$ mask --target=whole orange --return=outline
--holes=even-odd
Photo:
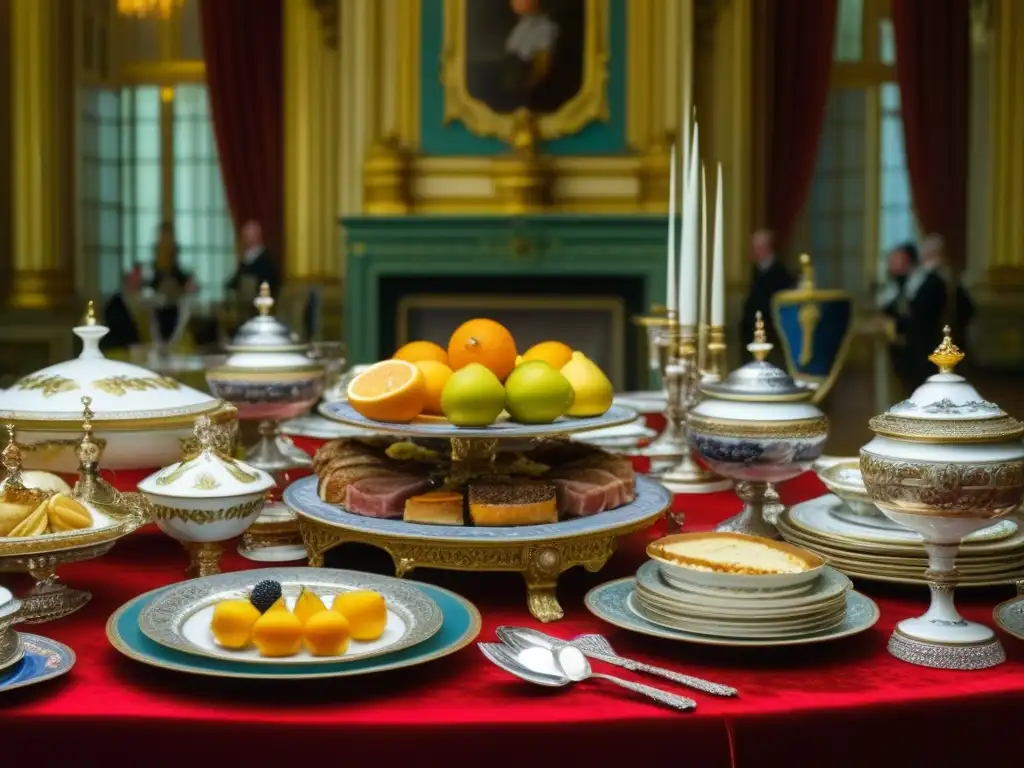
[[[515,342],[510,332],[498,322],[485,318],[476,318],[463,323],[452,335],[448,345],[449,364],[453,371],[458,370],[471,363],[478,363],[489,369],[503,382],[514,368],[517,355]]]
[[[422,372],[426,381],[426,394],[423,407],[424,414],[442,415],[441,402],[441,395],[445,385],[453,372],[446,364],[433,360],[419,360],[415,364]]]
[[[543,360],[559,371],[572,357],[573,349],[561,341],[549,340],[534,345],[522,354],[523,361]]]
[[[410,342],[404,345],[395,352],[392,358],[415,363],[424,360],[434,360],[448,365],[448,356],[445,350],[439,345],[429,341],[420,340]]]

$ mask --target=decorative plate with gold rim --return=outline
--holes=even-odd
[[[38,635],[22,633],[21,639],[25,655],[19,662],[0,672],[0,695],[9,691],[43,682],[63,675],[71,670],[76,660],[75,653],[66,645]]]
[[[475,606],[464,598],[445,589],[427,584],[415,583],[417,588],[438,605],[443,617],[441,627],[432,637],[413,646],[384,655],[318,665],[272,664],[256,665],[246,662],[204,657],[168,648],[148,638],[139,627],[140,614],[156,598],[173,587],[154,590],[133,599],[117,610],[108,620],[106,627],[107,637],[112,646],[127,657],[157,668],[204,676],[247,679],[304,680],[362,675],[414,666],[436,660],[455,653],[474,641],[481,630],[481,617]]]
[[[320,665],[354,661],[397,652],[428,640],[441,628],[442,613],[436,602],[415,585],[389,577],[345,570],[299,567],[243,571],[196,579],[178,585],[158,595],[139,614],[139,628],[148,638],[169,648],[186,653],[217,659],[261,665],[274,664]],[[385,599],[388,617],[383,636],[379,640],[364,642],[352,640],[344,654],[336,656],[312,656],[303,650],[294,656],[285,658],[263,658],[256,649],[230,650],[219,646],[214,639],[210,626],[216,604],[225,600],[247,599],[249,590],[264,579],[280,582],[285,600],[292,609],[302,587],[312,590],[328,605],[336,594],[357,590],[373,590]]]
[[[993,612],[993,618],[996,624],[1004,631],[1020,640],[1024,640],[1024,594],[998,604]]]

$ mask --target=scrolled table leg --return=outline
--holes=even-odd
[[[326,552],[346,541],[346,537],[335,530],[331,528],[314,523],[300,515],[299,520],[299,528],[307,554],[309,567],[323,567]]]

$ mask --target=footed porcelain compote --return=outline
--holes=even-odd
[[[183,544],[190,554],[189,577],[206,576],[220,572],[219,562],[223,551],[223,542],[240,536],[258,517],[275,482],[269,474],[218,452],[215,446],[210,420],[200,416],[193,429],[199,445],[199,453],[160,470],[141,481],[137,487],[151,505],[154,522],[165,533]]]
[[[898,658],[918,665],[951,669],[982,669],[1005,661],[1003,648],[989,627],[963,619],[954,606],[954,590],[958,578],[955,563],[961,538],[1013,511],[1024,497],[1024,426],[994,404],[983,400],[966,379],[953,371],[965,355],[953,344],[947,325],[944,340],[928,359],[940,369],[907,399],[869,422],[875,437],[861,449],[860,460],[863,480],[875,504],[892,520],[920,534],[929,558],[927,577],[932,598],[928,611],[920,617],[900,621],[889,641],[889,651]]]
[[[740,513],[719,525],[716,530],[780,539],[774,523],[782,509],[773,485],[805,472],[821,454],[828,434],[828,419],[810,400],[813,391],[799,385],[784,371],[764,359],[773,347],[767,342],[762,318],[758,312],[753,343],[746,346],[756,359],[734,371],[722,382],[701,384],[700,389],[704,397],[688,416],[688,434],[691,445],[711,470],[736,482],[736,493],[746,505]]]

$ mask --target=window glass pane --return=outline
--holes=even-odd
[[[836,38],[834,60],[843,62],[860,61],[863,55],[863,0],[840,0],[837,16]]]
[[[894,83],[883,83],[880,87],[880,98],[881,108],[883,112],[891,112],[900,110],[900,93],[898,84]]]
[[[894,65],[896,61],[896,47],[894,29],[891,19],[886,18],[879,21],[879,59],[882,64],[890,65]]]

